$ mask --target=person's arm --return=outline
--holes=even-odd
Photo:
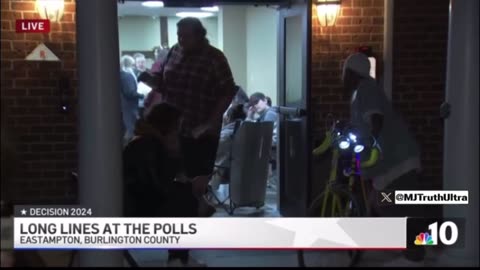
[[[381,89],[375,88],[362,88],[357,91],[357,97],[359,104],[360,112],[364,120],[369,124],[369,128],[371,133],[376,139],[379,137],[383,127],[383,123],[384,107],[385,105],[381,95]]]
[[[121,76],[121,88],[122,92],[126,98],[131,99],[143,98],[143,95],[138,93],[137,90],[137,84],[133,75],[125,73],[124,72]]]
[[[224,55],[221,55],[214,65],[214,75],[217,82],[216,93],[215,93],[218,99],[216,106],[212,111],[209,119],[209,123],[213,126],[218,125],[221,121],[221,117],[228,107],[232,101],[235,95],[237,90],[233,77],[232,73],[227,60]]]
[[[277,113],[271,110],[268,110],[266,114],[264,120],[265,121],[269,121],[274,123],[272,140],[272,144],[275,145],[276,145],[277,141],[278,125],[278,118],[279,118]]]
[[[197,127],[193,132],[193,136],[196,138],[206,135],[214,136],[218,136],[217,132],[221,127],[223,114],[227,109],[236,93],[237,89],[227,60],[223,54],[219,54],[213,62],[213,73],[211,75],[216,83],[213,95],[216,97],[217,101],[205,123]]]
[[[383,115],[378,113],[375,113],[370,116],[371,128],[372,135],[373,135],[375,139],[379,139],[378,138],[383,127]]]

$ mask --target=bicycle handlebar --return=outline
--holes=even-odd
[[[326,136],[321,145],[314,149],[312,153],[315,157],[321,155],[327,151],[331,146],[334,140],[332,133],[333,132],[326,132]],[[371,152],[370,153],[368,160],[361,162],[360,167],[363,168],[368,168],[373,166],[377,163],[381,153],[379,147],[378,149],[378,145],[374,145]]]

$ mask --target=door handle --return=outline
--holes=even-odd
[[[307,115],[307,111],[305,109],[301,108],[292,107],[276,106],[271,107],[279,114],[283,115],[287,115],[293,117],[303,117]]]

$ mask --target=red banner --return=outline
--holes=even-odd
[[[20,20],[16,20],[16,32],[19,33],[49,33],[50,31],[50,22],[49,20],[37,19],[18,19]]]

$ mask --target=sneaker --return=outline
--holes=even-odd
[[[402,256],[397,258],[396,258],[387,263],[386,263],[382,266],[387,267],[425,267],[425,260],[417,261],[413,261],[409,260]]]

